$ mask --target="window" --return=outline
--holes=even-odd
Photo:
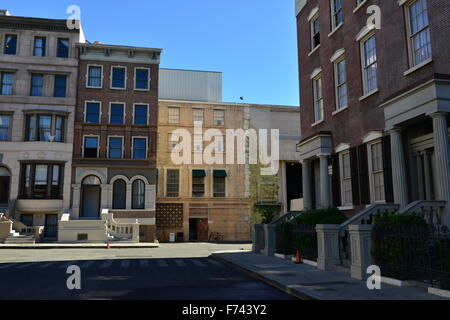
[[[11,73],[6,73],[2,72],[1,74],[0,72],[1,78],[1,95],[12,95],[13,93],[13,89],[14,75]]]
[[[225,111],[223,110],[214,110],[214,125],[217,126],[224,126],[225,116]]]
[[[136,69],[135,72],[135,89],[140,90],[150,90],[149,83],[150,85],[149,69]]]
[[[224,198],[226,195],[226,180],[227,174],[225,170],[214,170],[213,185],[213,194],[215,198]]]
[[[194,152],[203,152],[203,135],[201,134],[195,134],[194,137]]]
[[[202,109],[193,109],[193,118],[194,124],[203,124],[204,120],[204,110]]]
[[[29,227],[33,227],[34,223],[34,215],[32,214],[21,214],[21,216],[20,220],[25,226]]]
[[[415,66],[431,58],[432,54],[429,23],[428,17],[427,2],[426,0],[418,0],[414,1],[406,7],[409,24],[408,23],[409,43],[411,62],[412,66]]]
[[[67,85],[67,76],[65,75],[55,75],[54,98],[55,97],[66,97]]]
[[[97,158],[98,156],[98,144],[99,138],[97,137],[85,137],[84,140],[84,158]]]
[[[346,71],[346,66],[345,59],[343,59],[335,63],[335,74],[337,105],[337,110],[343,109],[344,108],[348,106],[347,95]]]
[[[11,116],[7,115],[0,115],[0,141],[9,141],[10,139],[9,134],[10,136],[10,126]]]
[[[376,45],[375,36],[373,35],[366,40],[362,42],[363,60],[362,58],[363,64],[363,81],[364,85],[363,87],[365,95],[376,90],[377,88],[377,62]]]
[[[180,108],[176,107],[169,107],[168,110],[168,119],[170,124],[178,124],[180,121]]]
[[[350,154],[351,153],[348,152],[341,154],[340,158],[341,170],[341,184],[342,204],[345,206],[350,206],[353,204],[352,193],[351,169],[350,160]]]
[[[323,98],[322,87],[322,80],[320,76],[313,80],[314,100],[314,109],[315,121],[316,123],[323,120],[324,118]]]
[[[57,57],[60,58],[68,58],[69,56],[69,39],[65,39],[59,38],[57,42]]]
[[[337,27],[343,23],[343,13],[341,4],[341,0],[331,0],[331,4],[332,24],[332,30],[336,29]]]
[[[181,137],[178,135],[180,134],[170,133],[169,136],[169,151],[179,152],[181,148],[179,142],[180,144]]]
[[[320,45],[320,23],[319,16],[316,16],[311,22],[311,50],[313,50]]]
[[[132,187],[132,209],[138,210],[142,210],[145,209],[145,183],[141,180],[137,180],[133,182]]]
[[[126,184],[124,180],[119,179],[114,182],[113,187],[113,209],[117,209],[122,210],[126,209]]]
[[[179,170],[167,170],[167,193],[167,197],[179,197],[179,178],[180,178],[179,174]]]
[[[205,180],[206,174],[205,170],[193,170],[193,173],[192,178],[193,176],[192,185],[192,196],[195,197],[204,197],[205,195]]]
[[[384,173],[382,153],[382,146],[381,142],[377,142],[369,145],[369,161],[370,179],[371,185],[372,201],[374,202],[385,201]]]
[[[146,159],[147,157],[147,139],[145,138],[133,138],[133,159]]]
[[[6,35],[5,37],[4,54],[11,55],[16,55],[17,51],[17,35]]]
[[[33,55],[36,56],[44,57],[46,54],[46,38],[44,37],[35,37],[34,42],[34,44]]]
[[[30,95],[33,96],[42,96],[43,94],[44,76],[41,74],[33,74],[31,77],[31,90]]]
[[[20,197],[23,199],[62,199],[62,185],[63,175],[62,175],[64,166],[59,164],[21,164],[21,180]]]
[[[134,124],[137,125],[148,125],[148,105],[135,105],[134,108]]]
[[[92,88],[100,88],[102,87],[103,73],[103,68],[100,66],[88,66],[88,80],[87,87]]]
[[[100,103],[96,102],[88,102],[86,104],[85,123],[92,123],[99,124],[100,122]]]
[[[108,157],[111,159],[121,159],[123,156],[123,138],[121,137],[109,137],[109,150]]]
[[[55,142],[64,142],[65,136],[64,137],[65,129],[65,117],[60,115],[44,114],[28,114],[26,117],[26,133],[25,140],[28,141]]]
[[[123,104],[111,104],[110,109],[110,124],[124,124],[124,113],[125,105]]]
[[[111,88],[118,89],[125,89],[126,87],[126,68],[124,67],[112,67],[111,86]]]

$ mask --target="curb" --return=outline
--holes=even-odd
[[[7,246],[9,247],[0,246],[0,250],[7,250],[11,249],[15,250],[19,249],[28,250],[43,250],[64,249],[68,250],[73,249],[105,249],[106,251],[106,245],[87,246],[83,246],[79,245],[81,246]],[[160,247],[158,246],[115,246],[111,245],[110,249],[155,249]]]
[[[308,294],[300,292],[278,282],[267,278],[255,272],[249,270],[239,265],[219,256],[218,254],[212,254],[211,257],[216,260],[227,265],[228,266],[253,278],[263,282],[284,292],[301,300],[321,300]]]

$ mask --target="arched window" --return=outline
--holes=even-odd
[[[126,184],[124,180],[120,179],[114,182],[113,187],[113,209],[117,209],[122,210],[126,209]]]
[[[145,209],[145,183],[141,180],[137,180],[133,182],[132,189],[132,209],[141,209],[141,210]]]
[[[9,200],[10,186],[10,179],[11,179],[9,170],[4,167],[0,167],[0,204],[4,204],[2,205],[8,204]]]
[[[101,182],[99,178],[95,176],[92,175],[85,178],[84,179],[82,183],[84,185],[101,185]]]

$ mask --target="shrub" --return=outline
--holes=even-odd
[[[311,210],[307,211],[294,219],[292,222],[295,225],[306,225],[329,224],[340,224],[346,221],[345,215],[338,209],[334,207],[330,207],[325,209],[319,209]]]
[[[383,226],[390,227],[388,226],[411,227],[427,227],[427,222],[421,217],[409,214],[394,214],[390,215],[380,216],[375,218],[374,224],[378,226]]]
[[[262,217],[261,225],[262,224],[269,224],[273,221],[279,216],[281,208],[281,205],[277,204],[272,205],[270,204],[266,205],[258,204],[254,206],[254,212],[255,212]]]

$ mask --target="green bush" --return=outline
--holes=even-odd
[[[341,224],[347,220],[344,214],[338,209],[334,207],[330,207],[325,209],[316,209],[307,211],[295,218],[292,222],[295,225],[307,225],[328,224]]]
[[[269,224],[273,221],[279,216],[281,208],[281,205],[277,204],[272,205],[272,204],[265,205],[259,204],[255,205],[254,206],[254,212],[259,215],[262,219],[261,224]]]
[[[380,216],[375,218],[374,224],[378,226],[383,226],[390,227],[388,226],[411,227],[427,227],[427,222],[423,218],[409,214],[395,214],[391,215]]]
[[[293,239],[292,224],[288,223],[284,223],[279,225],[278,224],[276,231],[276,241],[277,253],[288,255],[292,254],[293,250]]]

